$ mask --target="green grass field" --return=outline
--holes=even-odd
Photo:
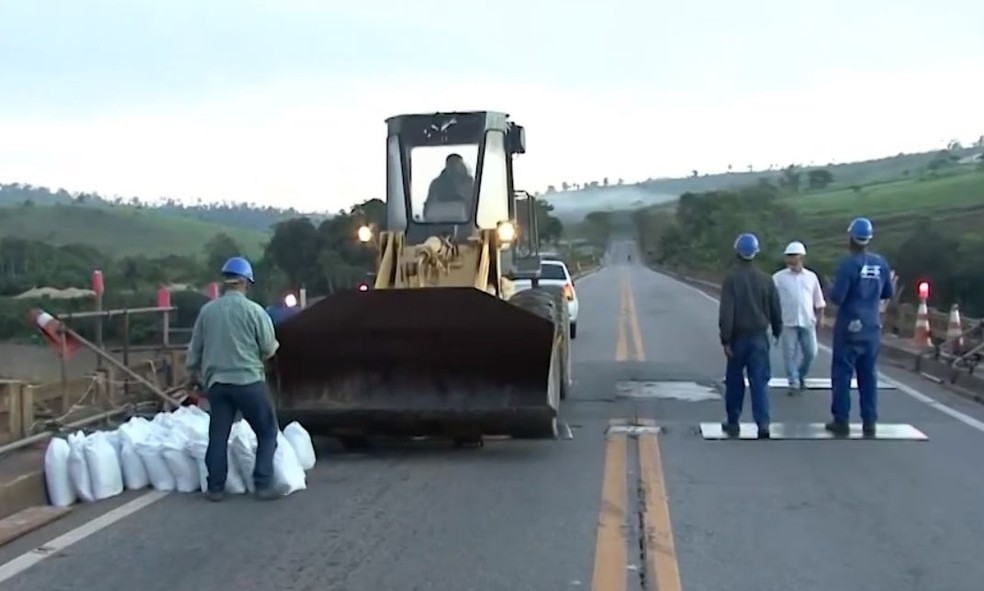
[[[215,235],[223,231],[236,239],[246,250],[247,256],[260,256],[264,244],[269,239],[268,234],[173,216],[150,210],[126,206],[107,208],[83,207],[68,205],[0,208],[0,236],[43,241],[55,245],[78,244],[88,245],[115,256],[144,254],[151,257],[169,254],[202,255],[205,244]]]
[[[875,225],[878,248],[884,250],[892,249],[910,236],[917,226],[928,220],[957,237],[973,232],[984,233],[984,172],[969,171],[934,179],[897,181],[870,185],[855,189],[841,189],[788,197],[786,201],[798,212],[797,225],[783,239],[804,241],[815,255],[821,257],[832,256],[843,252],[846,228],[852,218],[863,215],[870,218]]]
[[[846,189],[813,193],[786,199],[803,216],[838,215],[855,215],[864,214],[874,217],[907,213],[914,214],[932,214],[936,212],[968,207],[984,207],[984,174],[977,172],[964,172],[936,179],[918,180],[905,180],[862,186],[858,190]]]

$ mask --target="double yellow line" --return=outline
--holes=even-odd
[[[638,477],[633,480],[639,492],[638,510],[630,515],[640,521],[644,564],[640,565],[649,587],[662,591],[682,591],[673,537],[659,444],[655,430],[654,420],[643,419],[635,422],[642,430],[631,436],[637,444]],[[605,461],[591,591],[626,591],[629,568],[628,534],[630,513],[628,507],[628,457],[630,433],[625,429],[630,422],[623,419],[611,419],[606,437]],[[634,361],[645,361],[645,355],[631,286],[624,271],[620,279],[621,302],[617,320],[616,362],[628,361],[626,331],[628,327],[635,350]]]
[[[624,362],[628,360],[628,342],[626,336],[626,329],[631,334],[634,351],[633,361],[645,361],[645,355],[632,288],[627,273],[624,269],[620,273],[619,283],[620,293],[620,303],[617,320],[617,328],[615,362]]]

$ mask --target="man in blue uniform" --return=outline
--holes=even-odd
[[[272,321],[275,326],[296,314],[300,309],[297,305],[296,298],[292,294],[288,294],[283,302],[267,306],[266,310]]]
[[[739,420],[744,402],[746,369],[750,386],[753,417],[757,425],[759,438],[770,438],[768,385],[771,375],[769,330],[778,342],[782,329],[782,312],[778,290],[770,275],[754,267],[751,262],[759,251],[758,239],[754,234],[747,233],[739,236],[734,245],[738,262],[723,282],[719,310],[720,341],[727,357],[725,406],[727,418],[721,427],[730,437],[739,436]]]
[[[851,379],[856,374],[859,393],[859,403],[864,435],[872,436],[876,433],[877,411],[877,363],[881,340],[880,300],[892,298],[891,270],[883,256],[867,251],[867,246],[873,237],[873,226],[869,219],[861,217],[852,221],[848,229],[850,254],[840,262],[828,298],[838,307],[834,327],[831,368],[832,396],[831,411],[834,419],[825,425],[827,430],[838,435],[849,434],[850,394]]]

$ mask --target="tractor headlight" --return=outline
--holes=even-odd
[[[367,225],[364,225],[359,228],[357,232],[357,236],[360,242],[366,243],[371,241],[373,237],[373,233],[371,228]]]
[[[515,227],[511,221],[501,221],[497,226],[496,230],[499,241],[503,243],[510,243],[514,241],[516,237],[516,231]]]
[[[298,304],[297,299],[295,295],[290,293],[285,296],[284,300],[284,304],[289,308],[293,308]]]

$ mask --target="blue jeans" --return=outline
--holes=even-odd
[[[769,335],[765,332],[758,334],[739,335],[731,341],[732,356],[728,358],[725,380],[726,384],[725,403],[728,423],[737,423],[741,415],[745,396],[745,372],[747,372],[751,396],[753,419],[762,428],[770,423],[768,392],[768,383],[771,377],[770,352]]]
[[[278,427],[274,411],[267,397],[266,386],[263,381],[250,384],[240,385],[217,383],[208,388],[207,396],[210,408],[209,439],[205,460],[207,471],[207,486],[209,491],[218,492],[224,490],[228,471],[228,442],[236,413],[240,412],[257,436],[256,462],[252,476],[257,490],[268,488],[272,485],[274,456],[277,446]]]
[[[835,422],[848,423],[851,405],[850,392],[851,379],[856,375],[858,384],[860,413],[863,423],[873,423],[877,422],[877,362],[880,349],[880,334],[873,337],[852,337],[848,335],[835,334],[833,342],[831,366],[832,394],[831,412]]]
[[[789,382],[789,388],[798,387],[803,379],[805,379],[817,355],[818,346],[816,330],[812,327],[784,326],[781,335],[781,342],[785,369]],[[800,363],[796,363],[797,351],[801,356]]]

